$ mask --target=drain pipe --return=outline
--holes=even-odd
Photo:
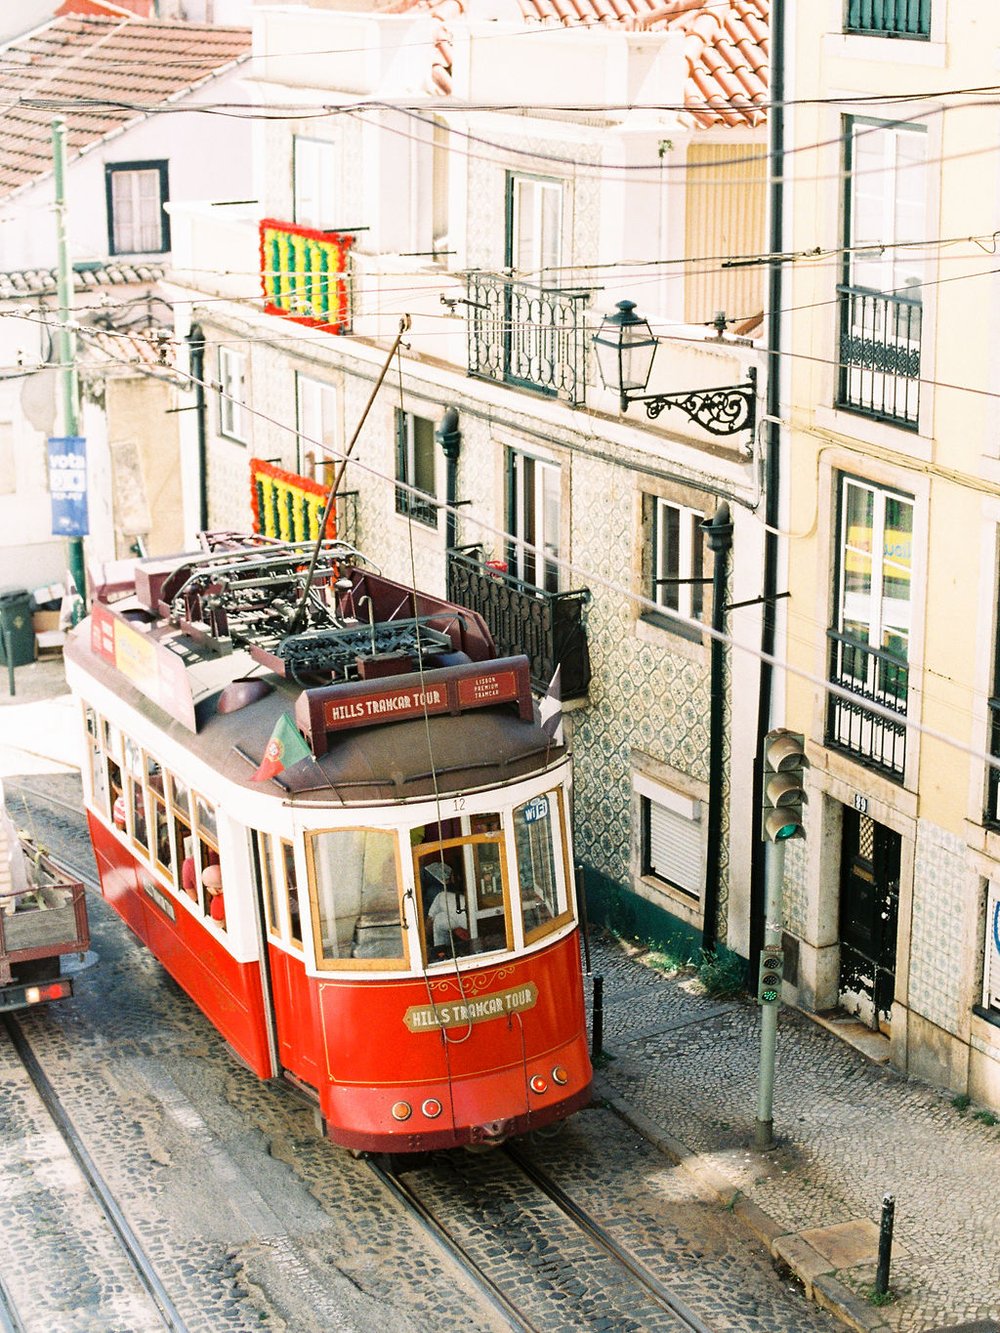
[[[458,410],[453,406],[449,406],[445,411],[435,433],[437,441],[441,446],[447,462],[446,485],[446,550],[451,550],[457,545],[457,520],[455,509],[457,498],[457,465],[461,444],[461,432],[458,428]]]
[[[194,385],[197,441],[198,502],[198,532],[205,532],[208,527],[207,456],[205,373],[205,340],[201,324],[193,324],[187,336],[191,377]]]
[[[717,942],[721,870],[725,661],[725,645],[722,638],[725,628],[725,605],[729,559],[732,543],[733,526],[728,503],[721,500],[712,519],[700,524],[714,557],[712,621],[713,634],[710,651],[709,789],[703,925],[701,948],[704,954],[715,954]]]
[[[769,266],[768,289],[765,492],[765,525],[761,651],[770,658],[774,655],[776,640],[776,606],[778,559],[777,531],[780,517],[780,465],[781,351],[783,280],[782,263],[778,257],[784,248],[783,214],[785,59],[785,0],[771,0],[771,64],[769,130],[770,217],[769,226],[769,247],[772,258]],[[752,829],[750,903],[749,976],[755,975],[757,958],[763,945],[765,893],[765,845],[756,826]],[[766,735],[771,728],[773,669],[769,661],[760,661],[757,731],[753,781],[753,819],[761,808],[763,792],[761,756]]]

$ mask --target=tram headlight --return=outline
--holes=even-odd
[[[441,1102],[433,1098],[428,1098],[422,1105],[421,1109],[424,1115],[429,1118],[437,1118],[441,1113],[443,1108]]]
[[[398,1121],[402,1122],[408,1120],[412,1114],[412,1108],[406,1101],[397,1101],[391,1108],[391,1115]]]
[[[569,1075],[567,1070],[561,1066],[557,1066],[552,1069],[551,1074],[553,1082],[560,1086],[565,1086],[569,1080]]]
[[[536,1074],[529,1080],[529,1086],[534,1093],[541,1095],[547,1090],[547,1083],[545,1079],[542,1075]]]

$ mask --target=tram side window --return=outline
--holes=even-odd
[[[502,950],[510,947],[500,815],[491,812],[462,819],[461,836],[415,847],[415,863],[420,892],[420,914],[424,929],[426,957],[432,962],[446,961],[456,957]]]
[[[167,813],[164,775],[158,762],[151,756],[147,754],[145,758],[146,776],[146,785],[149,796],[150,850],[159,868],[166,874],[171,874],[171,853],[169,823]]]
[[[195,821],[193,845],[196,883],[206,889],[204,896],[204,912],[225,930],[224,900],[221,891],[221,878],[217,871],[207,875],[210,867],[219,865],[216,812],[213,806],[197,793],[193,793],[193,805]]]
[[[302,936],[300,899],[295,865],[294,846],[290,841],[281,840],[281,862],[288,905],[290,938],[292,944],[302,949],[303,945]]]
[[[568,913],[568,909],[561,857],[562,838],[558,794],[554,791],[530,800],[514,810],[514,834],[521,899],[522,920],[526,939],[538,938],[556,925]],[[561,853],[557,862],[557,847]]]
[[[258,858],[265,911],[267,933],[272,936],[281,937],[282,930],[277,887],[272,859],[272,836],[263,832],[257,832]]]
[[[85,721],[89,756],[90,774],[94,805],[102,810],[106,815],[111,813],[108,797],[108,778],[103,755],[102,738],[102,725],[94,710],[87,706],[85,710]]]
[[[145,807],[144,784],[144,768],[142,752],[131,739],[126,738],[124,753],[125,760],[126,806],[130,833],[135,842],[145,851],[149,852],[148,827]]]
[[[190,809],[189,788],[180,778],[170,775],[168,785],[172,831],[172,872],[176,888],[195,902],[199,902],[198,877]]]
[[[126,822],[125,811],[124,782],[122,773],[123,755],[122,735],[118,728],[105,720],[104,727],[104,749],[108,782],[108,792],[112,821],[118,829],[124,830]]]
[[[377,959],[403,963],[404,954],[395,834],[386,830],[352,829],[313,834],[308,839],[311,890],[318,914],[322,960],[349,959]]]

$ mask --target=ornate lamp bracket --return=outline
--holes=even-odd
[[[708,432],[717,436],[727,436],[755,428],[757,401],[756,368],[749,367],[747,383],[705,390],[696,390],[657,394],[622,395],[622,410],[633,403],[643,403],[648,419],[655,420],[667,408],[677,408]]]

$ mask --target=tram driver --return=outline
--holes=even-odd
[[[437,958],[445,957],[452,938],[464,944],[469,941],[468,917],[465,895],[453,883],[453,870],[442,861],[431,863],[426,869],[428,879],[438,886],[439,890],[431,903],[427,913],[427,935],[431,938],[433,955]]]

